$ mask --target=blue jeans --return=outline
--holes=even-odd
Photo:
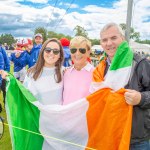
[[[150,150],[150,142],[148,141],[142,141],[144,142],[135,143],[130,145],[130,150]]]

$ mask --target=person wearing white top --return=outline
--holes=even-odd
[[[63,49],[60,43],[57,39],[48,39],[43,45],[41,50],[39,56],[37,63],[31,68],[29,69],[26,77],[24,82],[24,86],[37,98],[40,103],[45,105],[56,104],[62,104],[62,92],[63,88],[62,73],[62,68],[61,70],[63,59],[64,59],[63,50]]]

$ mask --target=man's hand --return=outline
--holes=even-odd
[[[141,99],[141,93],[135,90],[127,89],[126,88],[127,92],[125,92],[124,96],[127,104],[132,105],[138,105],[140,103]]]

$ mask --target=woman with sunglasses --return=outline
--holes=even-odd
[[[59,41],[55,39],[46,40],[42,47],[37,63],[31,68],[29,70],[24,82],[24,86],[29,89],[34,96],[42,103],[46,105],[47,104],[62,104],[62,98],[63,100],[63,104],[65,105],[75,101],[84,97],[85,97],[90,94],[89,92],[90,84],[92,81],[92,73],[94,69],[94,68],[87,60],[87,58],[89,58],[91,46],[91,42],[84,37],[80,36],[77,36],[72,39],[70,43],[70,47],[71,57],[74,63],[74,65],[68,69],[66,71],[63,78],[64,80],[64,84],[63,86],[62,79],[62,73],[61,69],[64,56],[62,47]],[[53,97],[53,98],[50,102],[49,100],[49,96]],[[5,79],[5,73],[2,73],[2,75]],[[63,95],[62,92],[62,88],[63,90]]]
[[[63,88],[62,75],[62,69],[61,69],[64,57],[63,53],[63,49],[59,41],[58,40],[53,38],[54,39],[49,39],[46,41],[44,43],[40,52],[37,62],[33,67],[28,70],[28,73],[25,79],[24,84],[24,85],[41,103],[45,105],[54,104],[62,104],[62,92]]]
[[[90,55],[91,43],[89,40],[84,37],[80,36],[75,36],[70,42],[70,48],[71,58],[74,63],[74,65],[68,69],[66,71],[64,75],[64,81],[63,100],[63,104],[65,105],[80,99],[85,97],[89,95],[90,94],[89,92],[90,84],[92,81],[92,75],[94,68],[87,60],[88,59]]]

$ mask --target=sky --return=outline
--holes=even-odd
[[[78,25],[84,27],[88,34],[91,39],[95,38],[99,39],[99,35],[100,31],[104,25],[110,22],[114,22],[119,24],[122,23],[126,23],[127,10],[127,6],[128,0],[0,0],[0,35],[8,33],[12,34],[16,38],[22,37],[33,38],[34,30],[38,27],[44,27],[49,31],[53,31],[58,33],[62,33],[66,35],[74,36],[75,34],[74,28]],[[133,5],[132,26],[136,32],[140,32],[141,39],[150,39],[150,0],[133,0]]]

